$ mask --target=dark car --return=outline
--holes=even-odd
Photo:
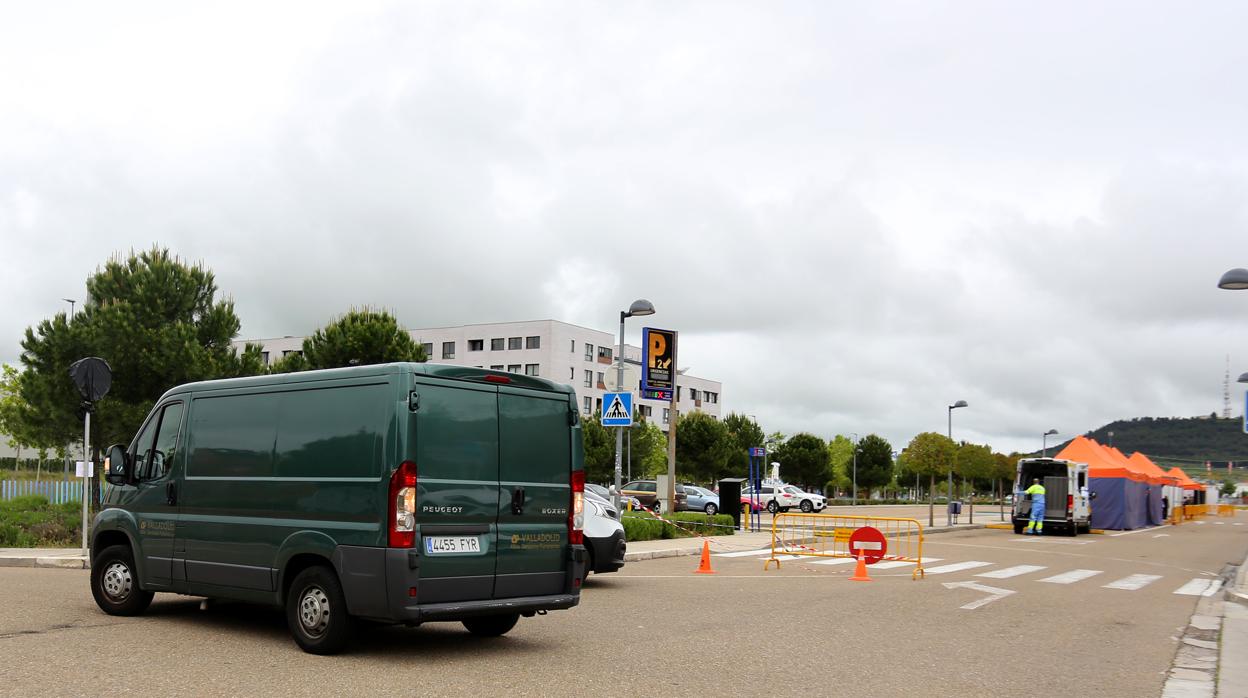
[[[621,494],[634,497],[641,502],[642,506],[657,513],[661,510],[661,503],[657,490],[657,482],[653,480],[636,480],[622,485]],[[676,511],[684,511],[687,507],[687,496],[682,485],[678,484],[675,486],[676,496]]]

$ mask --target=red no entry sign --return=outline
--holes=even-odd
[[[868,526],[856,529],[849,539],[849,546],[850,552],[856,559],[861,552],[866,564],[874,564],[884,557],[887,552],[887,544],[885,536],[876,528]]]

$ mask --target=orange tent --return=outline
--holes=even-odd
[[[1183,489],[1194,490],[1200,490],[1205,488],[1190,478],[1184,471],[1177,467],[1173,467],[1168,474],[1178,479],[1180,485]]]
[[[1136,469],[1147,475],[1153,484],[1158,484],[1171,485],[1175,484],[1173,476],[1168,473],[1155,464],[1145,455],[1139,452],[1135,452],[1128,460]]]
[[[1149,478],[1135,468],[1124,458],[1120,459],[1094,440],[1081,435],[1075,437],[1055,458],[1085,463],[1089,465],[1089,478],[1125,478],[1137,481],[1143,481]]]

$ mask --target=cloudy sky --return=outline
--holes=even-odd
[[[1247,5],[1236,3],[1047,2],[457,3],[13,3],[0,12],[0,359],[15,363],[23,329],[83,298],[85,278],[112,254],[157,243],[211,268],[242,319],[242,337],[304,335],[353,305],[389,307],[409,327],[552,318],[614,332],[619,310],[643,296],[659,309],[651,324],[681,331],[681,365],[724,384],[724,409],[756,414],[767,430],[882,434],[900,447],[919,431],[945,431],[947,404],[966,399],[954,420],[955,437],[1030,451],[1049,427],[1068,437],[1119,418],[1220,413],[1227,354],[1233,377],[1248,369],[1248,295],[1215,288],[1223,271],[1248,264]]]

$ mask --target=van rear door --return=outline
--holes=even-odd
[[[499,541],[494,598],[506,598],[566,593],[569,556],[568,525],[572,460],[572,415],[567,394],[501,385],[498,390],[499,441],[498,525]]]
[[[419,603],[433,603],[489,599],[493,595],[497,537],[496,526],[499,508],[499,426],[496,388],[491,385],[478,385],[463,381],[450,381],[416,375],[413,379],[420,406],[413,416],[416,427],[414,459],[417,471],[416,516],[420,562]]]

